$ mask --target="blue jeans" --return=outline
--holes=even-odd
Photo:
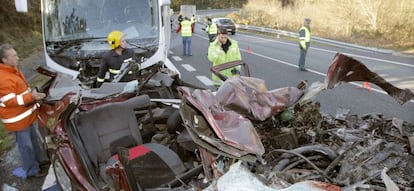
[[[23,164],[23,169],[25,172],[27,177],[32,176],[40,172],[40,163],[48,160],[44,147],[41,145],[40,138],[38,132],[38,127],[36,122],[35,122],[29,126],[25,129],[20,131],[15,132],[16,141],[17,143],[18,149],[20,153]]]
[[[192,55],[191,45],[192,43],[191,36],[187,37],[182,37],[183,45],[183,55]]]

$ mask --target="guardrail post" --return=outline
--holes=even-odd
[[[280,36],[279,32],[277,32],[277,33],[277,37],[279,40]],[[279,24],[278,23],[276,24],[277,30],[279,30]]]

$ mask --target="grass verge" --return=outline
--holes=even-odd
[[[0,121],[0,156],[7,151],[11,149],[11,148],[14,144],[15,140],[13,136],[13,133],[8,132],[4,127],[2,123]]]

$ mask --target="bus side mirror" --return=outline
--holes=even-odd
[[[27,13],[28,11],[28,9],[27,0],[15,0],[15,3],[16,11],[19,12]]]

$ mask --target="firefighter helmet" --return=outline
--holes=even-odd
[[[107,40],[109,44],[111,49],[114,49],[120,46],[121,40],[124,36],[125,36],[127,35],[117,30],[115,30],[111,32],[108,35]]]

